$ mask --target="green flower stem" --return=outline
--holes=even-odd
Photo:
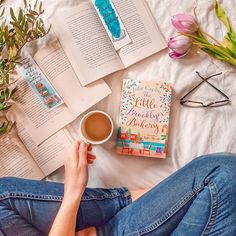
[[[190,38],[196,41],[198,41],[204,43],[209,43],[206,39],[202,37],[198,37],[197,35],[193,35],[181,32],[179,32],[180,34]]]
[[[200,32],[204,35],[205,35],[214,41],[220,46],[224,47],[224,45],[222,44],[216,39],[214,37],[203,31]]]
[[[194,44],[198,45],[202,49],[209,49],[212,51],[212,55],[214,55],[214,52],[218,54],[218,59],[222,60],[226,59],[226,61],[233,65],[236,65],[236,58],[233,57],[229,54],[233,52],[228,48],[223,45],[211,36],[206,33],[205,34],[218,43],[214,45],[213,45],[204,37],[200,37],[196,35],[193,35],[185,33],[179,33],[181,34],[192,39]],[[204,34],[205,33],[199,30],[198,34],[199,33],[200,33]]]
[[[227,61],[230,62],[232,64],[236,65],[236,58],[233,57],[227,52],[225,47],[221,48],[221,47],[217,45],[207,44],[200,43],[196,42],[195,44],[200,45],[198,46],[203,46],[203,48],[208,48],[213,51],[217,52],[220,55],[222,55],[230,60]]]

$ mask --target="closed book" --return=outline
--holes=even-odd
[[[168,136],[171,100],[172,87],[170,83],[157,81],[138,81],[131,79],[123,80],[123,87],[121,96],[120,119],[118,131],[118,135],[116,149],[117,153],[122,155],[145,156],[155,158],[165,158],[167,153]]]

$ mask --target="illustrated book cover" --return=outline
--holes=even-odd
[[[170,83],[155,81],[138,81],[130,79],[123,81],[123,87],[121,97],[120,119],[116,149],[118,154],[124,155],[145,156],[155,158],[165,158],[167,150],[168,138],[169,123],[171,100],[172,87]]]

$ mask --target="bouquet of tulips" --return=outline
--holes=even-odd
[[[170,50],[169,56],[174,59],[182,58],[182,57],[186,56],[191,49],[192,45],[198,45],[201,50],[214,57],[218,59],[229,63],[236,66],[236,35],[235,31],[234,31],[225,11],[221,5],[215,0],[215,12],[218,19],[224,24],[227,29],[227,33],[225,37],[223,42],[220,42],[212,36],[202,30],[197,20],[196,13],[194,14],[195,16],[186,13],[173,16],[172,20],[172,24],[178,32],[178,35],[174,36],[169,39],[168,46]]]

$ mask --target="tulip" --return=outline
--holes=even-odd
[[[225,26],[227,30],[227,33],[224,38],[224,42],[222,43],[206,32],[202,31],[201,30],[195,18],[190,14],[179,14],[175,15],[172,19],[172,25],[176,28],[180,35],[170,38],[168,46],[171,50],[169,56],[174,59],[180,58],[185,56],[190,50],[192,44],[198,45],[201,50],[214,57],[217,59],[224,61],[236,66],[236,33],[233,28],[229,19],[224,9],[217,0],[215,0],[215,12],[217,17]]]
[[[178,14],[172,17],[172,24],[176,29],[178,32],[182,33],[186,33],[191,34],[197,31],[199,26],[198,25],[195,19],[192,15],[187,13],[182,13],[184,14]]]
[[[185,56],[190,51],[192,44],[192,40],[189,38],[183,35],[178,35],[173,37],[172,37],[169,39],[168,46],[171,51],[169,54],[170,57],[174,59],[177,59]]]

